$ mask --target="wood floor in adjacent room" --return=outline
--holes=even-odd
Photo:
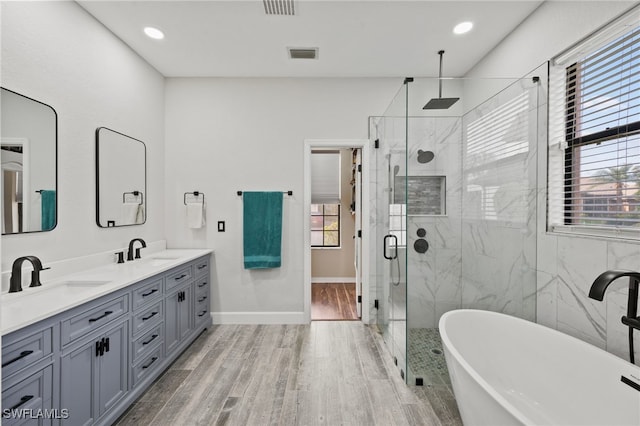
[[[356,306],[356,294],[355,283],[312,283],[311,320],[358,320],[358,316]]]
[[[220,325],[204,332],[194,343],[139,399],[119,420],[118,425],[257,425],[384,425],[461,425],[455,402],[439,392],[437,386],[409,387],[402,380],[376,328],[365,325],[358,321],[320,321],[305,325]]]

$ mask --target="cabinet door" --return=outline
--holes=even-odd
[[[76,349],[61,357],[61,395],[60,400],[61,408],[68,409],[69,417],[60,421],[65,425],[88,425],[93,423],[97,417],[96,408],[94,404],[94,395],[96,388],[96,365],[100,358],[96,356],[96,339],[92,339]]]
[[[193,295],[192,284],[181,287],[176,291],[167,296],[165,304],[165,353],[168,357],[174,349],[178,347],[183,338],[187,336],[192,328],[192,317]]]
[[[127,345],[128,335],[128,321],[124,323],[104,334],[104,354],[100,356],[98,365],[99,371],[98,393],[99,415],[104,413],[125,395],[128,389],[128,349]]]
[[[90,339],[61,358],[61,408],[68,409],[69,417],[62,420],[62,424],[73,425],[91,425],[114,404],[128,392],[128,320],[112,328],[105,333]]]
[[[187,337],[193,328],[193,320],[194,316],[193,311],[194,302],[193,289],[193,285],[188,285],[183,290],[184,298],[180,305],[179,314],[179,327],[178,332],[180,341]]]

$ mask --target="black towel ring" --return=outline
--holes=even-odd
[[[204,204],[205,198],[205,194],[199,191],[195,191],[191,192],[185,192],[183,197],[183,201],[184,205],[187,205],[186,199],[187,195],[192,195],[196,197],[202,196],[202,204]]]

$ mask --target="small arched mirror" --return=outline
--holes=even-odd
[[[146,145],[141,141],[105,127],[101,127],[96,130],[96,220],[98,227],[111,227],[139,225],[146,222]]]
[[[2,166],[1,183],[1,206],[3,214],[2,235],[49,231],[57,225],[57,113],[52,107],[43,103],[7,89],[1,87],[0,96],[0,148],[0,157]]]

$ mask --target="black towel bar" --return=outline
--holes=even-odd
[[[291,190],[287,191],[282,191],[283,193],[289,195],[287,196],[291,196],[293,195],[293,191]],[[240,196],[243,194],[243,191],[237,191],[237,195]]]

